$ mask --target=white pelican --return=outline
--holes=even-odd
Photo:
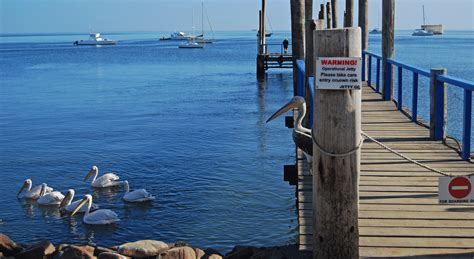
[[[74,198],[75,192],[73,189],[69,189],[66,195],[60,204],[60,209],[69,212],[73,212],[74,210],[81,201],[82,200],[78,200],[73,202],[72,201]],[[92,203],[91,208],[92,210],[96,210],[99,208],[97,204]],[[86,207],[82,207],[79,211],[80,212],[84,212],[86,211]]]
[[[306,113],[306,106],[305,99],[299,96],[295,96],[286,104],[271,116],[267,121],[267,123],[272,120],[283,114],[293,108],[298,108],[298,116],[294,124],[293,135],[293,140],[298,148],[300,148],[304,152],[308,162],[311,162],[313,153],[312,142],[312,136],[311,129],[305,128],[302,125],[302,121]]]
[[[41,191],[42,185],[38,185],[38,186],[32,188],[32,180],[30,179],[26,179],[23,185],[20,189],[17,195],[18,198],[37,199],[40,197],[40,193]],[[46,188],[46,193],[52,192],[53,190],[53,188],[49,187]]]
[[[47,185],[44,183],[43,182],[40,194],[40,196],[37,201],[38,204],[41,205],[59,205],[64,198],[64,195],[61,193],[57,191],[55,191],[47,193],[46,192]]]
[[[149,193],[144,189],[140,189],[136,190],[130,192],[129,185],[128,181],[126,180],[125,179],[124,184],[126,192],[124,196],[123,195],[123,200],[127,201],[128,202],[141,202],[150,201],[155,199],[155,197]]]
[[[92,196],[88,193],[80,202],[72,212],[71,216],[73,216],[87,203],[87,206],[83,220],[84,223],[92,225],[101,225],[112,224],[120,221],[117,214],[113,211],[108,209],[101,209],[91,212],[90,211],[92,204]]]
[[[103,188],[117,186],[123,183],[122,181],[119,181],[118,182],[119,178],[116,174],[112,173],[107,173],[97,178],[99,171],[97,166],[93,166],[86,176],[84,180],[85,181],[87,181],[92,175],[93,177],[91,185],[91,186],[97,188]]]

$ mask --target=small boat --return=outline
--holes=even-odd
[[[382,34],[382,30],[379,29],[379,28],[375,28],[368,33],[373,34]]]
[[[100,33],[90,33],[89,38],[88,40],[84,40],[76,41],[72,44],[76,45],[113,45],[117,44],[117,41],[104,38],[101,37]]]
[[[416,29],[412,34],[412,36],[431,36],[435,35],[430,31],[427,31],[423,29]]]
[[[159,39],[162,40],[188,40],[188,41],[195,38],[195,36],[187,34],[188,33],[182,32],[175,32],[171,34],[170,37],[163,37]]]

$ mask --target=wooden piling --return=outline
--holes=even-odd
[[[304,52],[305,46],[304,48],[305,38],[304,40],[305,32],[304,33],[305,26],[305,0],[290,0],[291,16],[291,23],[292,45],[292,49],[293,71],[293,76],[294,96],[297,92],[297,74],[298,70],[296,64],[296,59],[304,59]]]
[[[331,2],[327,2],[326,5],[326,9],[327,13],[326,18],[327,16],[327,29],[331,29],[332,27],[332,17]]]
[[[261,13],[262,11],[261,18],[261,33],[263,50],[263,54],[266,53],[266,45],[265,47],[266,41],[266,0],[262,0],[262,4]]]
[[[324,21],[325,17],[325,8],[324,4],[320,4],[320,9],[318,17],[319,19],[323,19]]]
[[[346,6],[344,18],[344,27],[353,27],[353,12],[354,14],[353,7],[354,5],[353,0],[346,0]]]
[[[358,195],[358,181],[360,169],[360,151],[359,147],[361,142],[361,90],[316,90],[314,100],[314,126],[313,138],[322,150],[335,154],[342,154],[357,149],[354,153],[345,156],[337,157],[321,152],[317,146],[313,144],[313,230],[313,258],[359,258]],[[344,29],[322,30],[314,30],[314,57],[361,57],[361,33],[360,28],[346,28]]]
[[[447,88],[445,82],[437,82],[436,77],[438,75],[447,75],[447,68],[431,68],[430,87],[430,140],[446,140],[447,104]]]
[[[313,31],[315,28],[315,24],[313,18],[313,0],[305,0],[305,97],[307,109],[305,110],[310,111],[310,100],[311,96],[308,90],[310,86],[309,85],[308,77],[312,76],[314,67],[313,54]],[[309,120],[310,116],[308,112],[304,119],[303,124],[305,127],[310,128],[310,122]]]
[[[361,38],[362,50],[368,50],[368,0],[359,0],[358,19],[358,25],[361,29]],[[367,78],[367,57],[365,57],[365,62],[362,63],[366,66],[361,70],[365,71],[365,75],[362,75],[363,78]]]
[[[332,28],[337,28],[338,26],[338,17],[337,12],[338,14],[337,0],[331,0],[332,14]]]
[[[387,58],[394,58],[394,27],[395,5],[395,0],[383,0],[383,13],[382,36],[382,84],[383,88],[382,91],[384,100],[393,100],[393,72],[392,65],[387,63]]]
[[[262,33],[261,35],[262,29],[262,12],[263,11],[259,10],[259,20],[258,39],[258,51],[256,61],[256,70],[257,78],[259,79],[263,79],[264,77],[265,72],[264,65],[263,46],[262,41]]]

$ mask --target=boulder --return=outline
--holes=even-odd
[[[178,240],[180,241],[176,241],[173,246],[174,247],[178,247],[189,246],[186,242],[182,241]]]
[[[94,251],[94,255],[96,256],[102,253],[117,253],[116,250],[114,250],[107,248],[99,246],[96,246]]]
[[[197,248],[194,248],[196,256],[196,258],[200,258],[199,259],[204,257],[205,256],[205,252],[201,249]]]
[[[169,246],[165,243],[160,241],[152,240],[141,240],[134,242],[126,243],[119,246],[117,251],[123,255],[134,257],[143,257],[156,256],[160,254],[160,253],[169,249]]]
[[[232,251],[225,255],[225,258],[228,259],[246,259],[252,257],[259,249],[255,247],[245,246],[235,246],[232,250]]]
[[[52,243],[46,240],[44,240],[31,246],[25,250],[16,254],[15,253],[15,258],[20,259],[42,259],[45,257],[52,255],[56,250],[56,249]]]
[[[90,246],[85,246],[67,245],[62,248],[62,254],[58,257],[61,259],[92,259],[94,258],[93,251],[94,253],[94,248]]]
[[[96,257],[99,259],[129,259],[131,258],[114,252],[102,252]]]
[[[217,250],[210,248],[208,248],[204,250],[205,254],[202,258],[205,259],[221,259],[223,258],[222,254],[220,254]]]
[[[21,246],[18,245],[9,238],[8,236],[1,233],[0,234],[0,253],[4,256],[6,257],[11,256],[21,251],[22,250]]]
[[[168,250],[160,253],[158,258],[161,259],[193,259],[198,258],[194,249],[190,247],[186,246],[181,246],[183,247],[175,247]]]

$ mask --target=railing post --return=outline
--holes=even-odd
[[[376,63],[376,92],[378,93],[380,90],[380,59],[376,58],[377,62]]]
[[[402,68],[400,65],[398,68],[398,93],[397,108],[398,110],[402,110],[402,102],[403,104],[402,97],[403,93],[402,92]]]
[[[370,87],[372,82],[371,82],[372,66],[371,68],[372,62],[372,56],[370,55],[368,55],[368,68],[367,66],[368,72],[368,84]]]
[[[383,86],[383,100],[387,100],[386,101],[392,100],[393,92],[393,70],[392,72],[393,65],[387,61],[385,67],[385,76]]]
[[[315,81],[314,106],[313,141],[319,145],[313,144],[313,158],[312,162],[313,174],[313,240],[313,258],[359,258],[359,230],[358,223],[360,159],[361,151],[359,147],[361,143],[361,90],[317,90],[318,81]],[[361,33],[360,28],[351,28],[314,31],[314,57],[361,57]],[[342,154],[354,149],[355,152],[340,156],[333,156],[327,153]]]
[[[383,60],[382,65],[383,73],[382,71],[383,99],[386,100],[392,100],[393,94],[393,78],[392,65],[386,60],[394,57],[394,30],[395,8],[395,0],[383,0],[382,3],[383,7],[382,34],[382,56]]]
[[[415,122],[417,121],[417,115],[418,97],[418,73],[414,72],[413,73],[413,88],[412,111],[412,121]]]
[[[447,69],[443,68],[431,68],[430,87],[430,140],[444,140],[446,137],[446,130],[447,110],[447,95],[446,93],[447,89],[445,83],[437,80],[437,75],[444,75],[447,73]]]
[[[362,54],[362,81],[366,81],[366,55],[363,51]]]
[[[463,128],[462,149],[462,158],[466,160],[470,160],[471,140],[471,134],[472,106],[472,91],[465,89],[464,92],[464,99]]]

